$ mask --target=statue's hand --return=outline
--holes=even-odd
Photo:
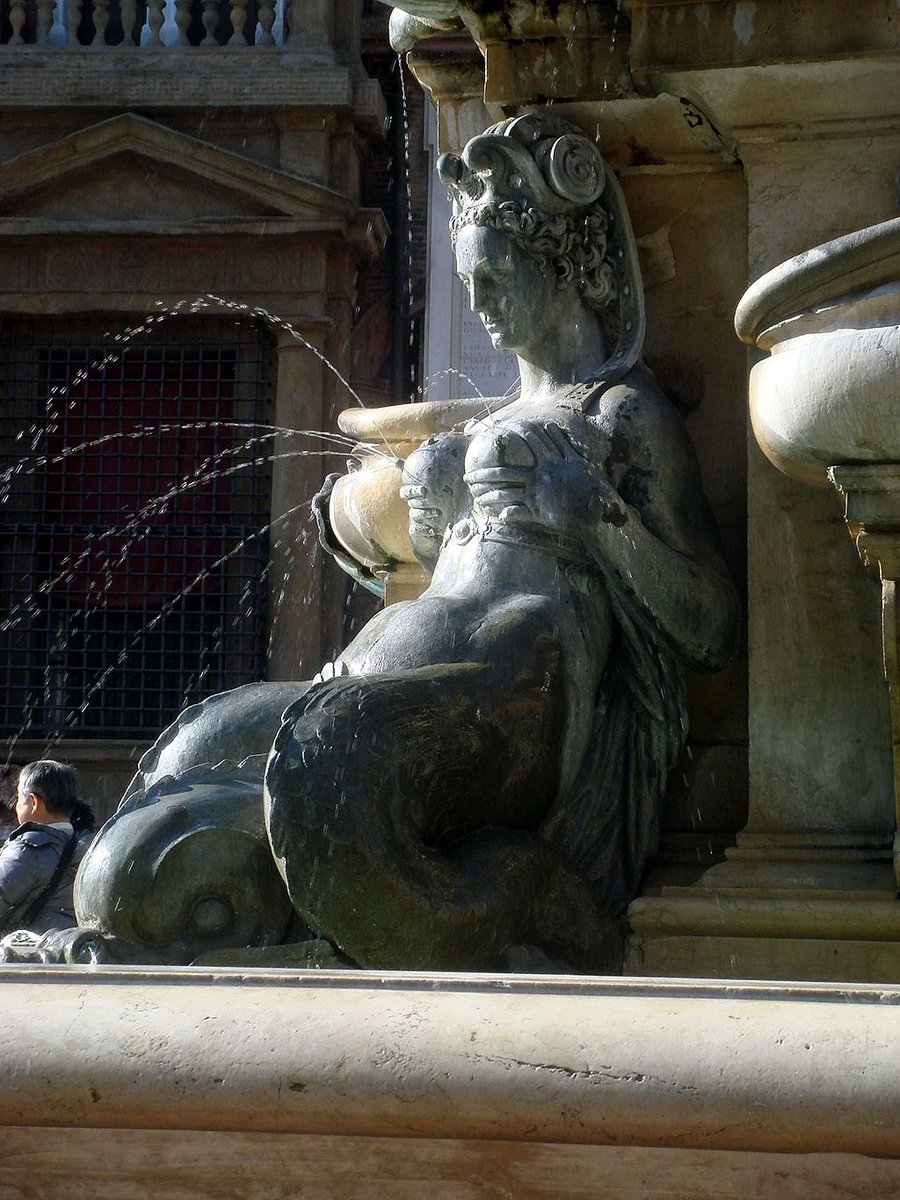
[[[405,460],[400,496],[409,506],[409,535],[413,552],[429,572],[433,572],[439,555],[445,530],[468,511],[468,495],[463,480],[463,466],[469,439],[459,431],[449,431],[430,437]]]
[[[426,536],[442,537],[445,529],[464,513],[467,498],[462,478],[468,439],[463,433],[452,431],[432,436],[408,456],[403,466],[403,481],[399,494],[409,507],[411,536],[420,533]]]
[[[579,537],[599,519],[608,524],[621,525],[627,518],[626,505],[608,479],[604,469],[589,445],[555,422],[543,424],[531,423],[483,434],[473,442],[466,460],[465,481],[475,501],[475,511],[504,523],[523,526],[536,525],[560,534]]]

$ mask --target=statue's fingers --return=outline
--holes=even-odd
[[[560,452],[569,459],[583,459],[591,462],[591,451],[588,445],[580,439],[570,430],[553,421],[549,423],[551,434],[560,448]]]
[[[433,507],[425,507],[411,506],[411,518],[418,523],[426,523],[433,525],[440,523],[445,523],[440,509]]]
[[[550,420],[544,425],[531,427],[524,435],[534,453],[540,453],[541,457],[549,456],[562,458],[570,461],[586,457],[586,449],[573,440],[568,432],[556,422]]]
[[[405,501],[425,498],[427,494],[427,490],[423,485],[405,484],[399,488],[399,497]]]
[[[524,489],[504,487],[485,491],[478,495],[476,499],[478,510],[490,516],[499,516],[506,508],[528,509],[527,501]]]
[[[477,495],[486,490],[507,487],[524,487],[531,478],[532,470],[514,467],[491,466],[476,469],[466,472],[463,478],[473,495]]]
[[[562,451],[551,433],[551,422],[546,425],[531,425],[524,430],[522,435],[537,460],[549,456],[558,457]]]
[[[562,457],[571,458],[577,450],[568,431],[561,426],[555,421],[549,421],[546,426],[546,435],[556,450]]]
[[[523,503],[518,503],[507,505],[500,510],[498,514],[498,518],[501,523],[520,526],[523,525],[534,524],[534,515],[528,505]]]

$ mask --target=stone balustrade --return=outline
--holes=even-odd
[[[293,21],[294,0],[9,0],[0,6],[0,53],[8,53],[22,46],[86,50],[118,48],[138,52],[146,48],[180,50],[189,47],[244,49],[251,47],[289,47],[292,41],[308,36],[309,30],[302,30],[300,20]]]

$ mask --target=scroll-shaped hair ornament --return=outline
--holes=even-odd
[[[500,122],[469,141],[460,155],[444,154],[438,162],[438,173],[451,192],[455,214],[464,217],[467,208],[516,199],[533,204],[545,212],[577,215],[600,203],[608,219],[606,257],[616,280],[616,345],[598,373],[576,385],[571,398],[579,407],[586,407],[600,386],[608,386],[622,378],[636,363],[642,350],[646,327],[643,292],[636,244],[624,198],[613,172],[609,170],[595,142],[566,121],[533,113]]]

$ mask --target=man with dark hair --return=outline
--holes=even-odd
[[[45,758],[25,766],[20,772],[15,811],[19,824],[0,849],[0,934],[22,928],[41,933],[54,929],[70,928],[76,925],[72,896],[75,873],[93,835],[94,819],[91,809],[80,800],[77,774],[73,767]]]

